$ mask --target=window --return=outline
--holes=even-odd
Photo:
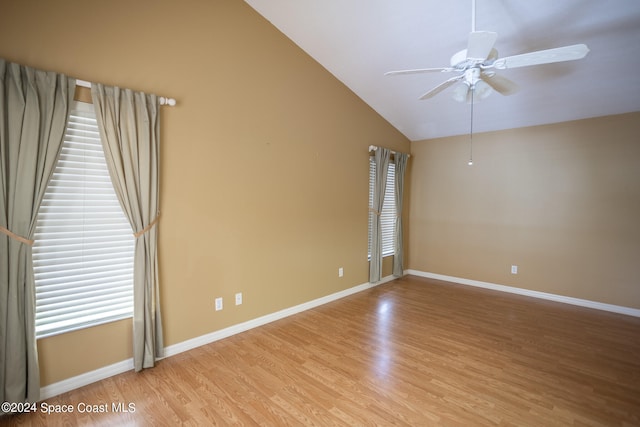
[[[386,256],[393,255],[395,251],[394,239],[396,219],[395,196],[395,165],[391,162],[389,163],[384,200],[380,218],[381,218],[382,250],[382,256]],[[370,168],[369,173],[369,206],[372,206],[373,202],[374,185],[376,173],[376,166],[372,156],[369,159]],[[370,211],[369,217],[368,252],[369,259],[371,256],[371,251],[372,237],[371,233],[374,214]]]
[[[33,257],[36,291],[36,337],[42,337],[133,316],[133,257],[134,239],[130,225],[123,213],[112,186],[104,156],[94,111],[92,104],[76,103],[71,112],[60,156],[38,214]]]

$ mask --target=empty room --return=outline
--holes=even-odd
[[[378,1],[194,0],[78,1],[0,0],[0,391],[3,400],[0,425],[172,425],[639,426],[640,417],[640,73],[640,3],[635,0],[596,1],[436,0]]]

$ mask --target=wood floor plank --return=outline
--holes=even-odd
[[[413,426],[640,426],[640,319],[622,315],[409,276],[161,361],[155,368],[138,373],[128,372],[47,400],[46,405],[109,405],[108,413],[24,414],[0,418],[0,425],[17,426],[74,425],[152,425],[341,426],[386,425]],[[127,408],[131,402],[136,412],[116,412],[112,404]]]

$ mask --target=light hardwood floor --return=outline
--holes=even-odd
[[[266,425],[270,426],[391,425],[430,426],[640,426],[640,318],[631,317],[415,277],[405,277],[329,304],[163,360],[153,369],[122,374],[45,401],[50,405],[72,405],[77,410],[71,415],[27,414],[0,419],[0,425]],[[76,412],[81,404],[107,405],[110,412],[93,414]],[[134,404],[135,412],[113,412],[113,403]]]

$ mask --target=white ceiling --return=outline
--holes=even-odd
[[[334,75],[412,141],[470,133],[470,105],[454,101],[451,97],[453,87],[423,102],[417,98],[454,74],[436,73],[393,76],[383,76],[388,71],[401,69],[449,66],[450,56],[465,48],[471,27],[471,0],[244,0]],[[519,92],[509,97],[494,93],[474,106],[474,132],[506,129],[636,111],[640,111],[640,0],[477,0],[476,30],[497,31],[498,39],[495,46],[501,57],[585,42],[590,53],[582,60],[498,71],[521,86]]]

